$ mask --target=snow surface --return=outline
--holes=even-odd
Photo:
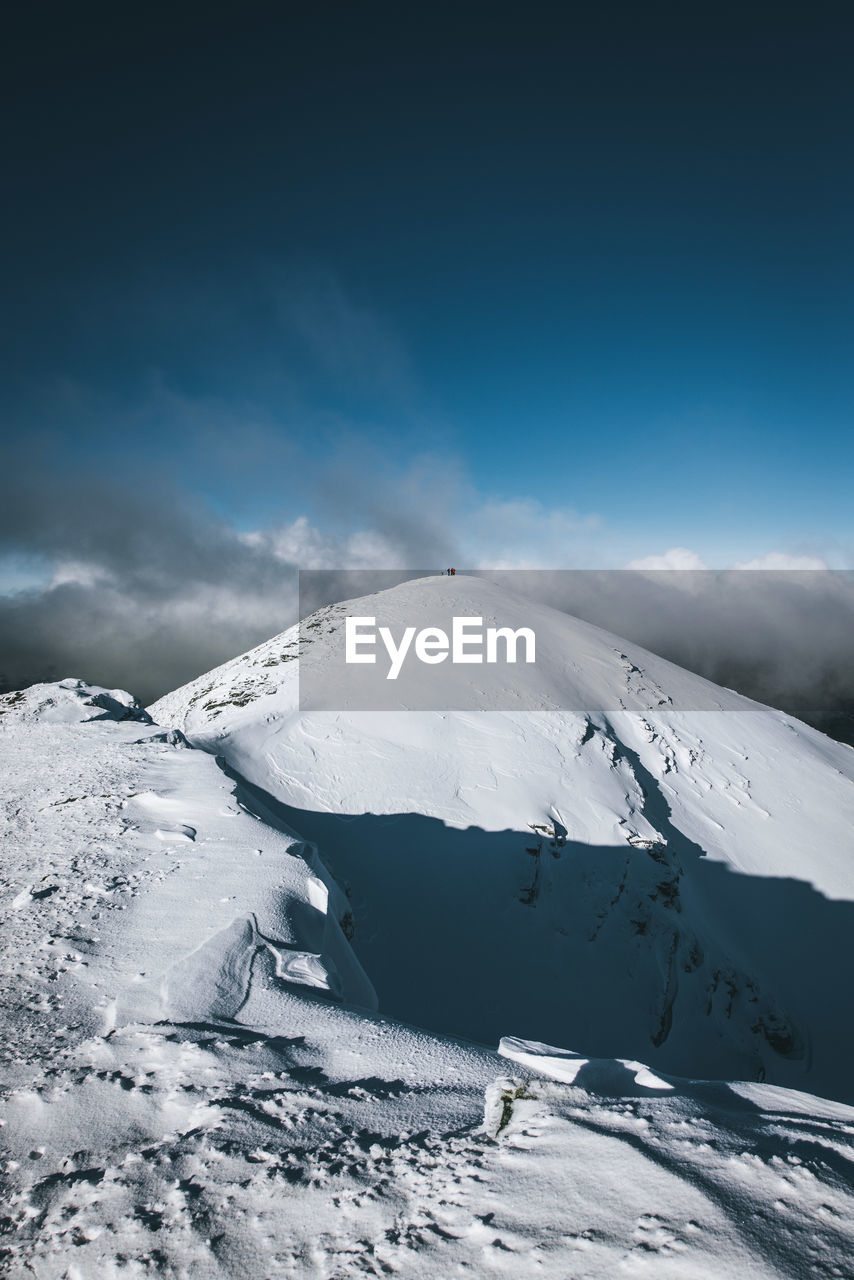
[[[280,805],[280,816],[318,845],[330,870],[352,890],[357,952],[376,986],[382,1011],[423,1025],[495,1043],[509,1031],[607,1057],[632,1056],[681,1075],[763,1079],[854,1101],[854,1026],[847,1014],[847,993],[854,980],[854,752],[790,717],[728,692],[606,632],[473,577],[418,579],[372,597],[324,609],[302,624],[161,700],[151,710],[158,720],[180,728]],[[330,704],[348,705],[348,672],[333,661],[333,640],[345,615],[381,614],[398,628],[428,624],[438,599],[458,614],[536,630],[538,663],[511,669],[526,705],[542,700],[537,712],[299,712],[298,650],[326,668]],[[450,682],[478,683],[481,669],[469,666],[447,671]],[[419,678],[434,681],[436,669],[424,667]]]
[[[553,644],[577,645],[581,712],[298,716],[292,652],[296,636],[288,633],[152,707],[152,722],[130,695],[68,680],[0,698],[3,791],[2,1060],[0,1271],[12,1277],[78,1280],[133,1276],[342,1278],[347,1276],[744,1277],[854,1276],[854,1130],[847,1017],[851,753],[785,716],[755,707],[696,720],[655,700],[687,674],[557,614]],[[469,612],[480,612],[488,585],[455,582]],[[323,824],[319,848],[296,817]],[[486,1045],[476,1044],[478,1022],[499,1028]],[[813,1094],[780,1085],[806,1080]]]

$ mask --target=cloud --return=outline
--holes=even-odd
[[[129,687],[146,699],[282,628],[294,617],[296,590],[280,560],[265,547],[248,547],[234,529],[205,508],[188,502],[182,495],[147,486],[130,488],[78,477],[70,483],[20,483],[13,503],[5,505],[1,521],[7,544],[28,547],[53,568],[45,585],[14,592],[0,599],[0,675],[7,688],[39,679],[78,675],[99,683]]]
[[[674,547],[660,555],[651,555],[630,561],[626,566],[627,569],[656,571],[663,570],[683,571],[700,570],[707,568],[701,557],[695,552],[685,547]]]
[[[74,674],[97,683],[128,687],[146,702],[293,624],[298,618],[297,568],[441,567],[461,560],[460,506],[469,494],[454,463],[425,456],[401,468],[351,437],[336,455],[302,472],[303,513],[253,530],[242,530],[159,473],[119,467],[48,467],[36,451],[9,455],[0,507],[0,551],[16,571],[6,576],[11,589],[0,597],[0,684],[9,688]],[[23,564],[39,567],[26,577],[15,567]]]
[[[801,555],[791,555],[779,552],[770,552],[745,562],[736,562],[734,568],[740,570],[758,571],[767,570],[799,571],[820,570],[825,570],[829,567],[825,560],[817,556]]]
[[[823,569],[701,570],[643,569],[514,573],[506,575],[506,584],[634,642],[722,685],[736,689],[761,702],[780,707],[819,726],[840,728],[854,743],[854,669],[849,658],[854,648],[854,572]]]
[[[425,453],[402,465],[351,433],[330,456],[290,477],[290,516],[242,530],[165,475],[112,465],[49,466],[37,449],[10,454],[0,509],[0,548],[17,569],[0,601],[0,680],[6,687],[74,675],[102,684],[127,687],[148,701],[291,625],[298,617],[297,568],[439,570],[449,565],[515,570],[509,585],[520,588],[519,568],[552,562],[556,569],[529,573],[526,588],[536,597],[624,636],[715,680],[819,722],[854,704],[854,673],[850,661],[854,628],[854,575],[818,569],[819,558],[775,552],[743,563],[754,572],[701,570],[702,558],[684,547],[633,560],[634,570],[562,572],[556,566],[625,561],[620,542],[594,513],[584,513],[525,497],[502,502],[479,495],[457,459]],[[342,596],[355,594],[341,577]]]

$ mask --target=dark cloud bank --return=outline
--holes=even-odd
[[[296,597],[294,575],[268,545],[246,542],[230,525],[176,493],[152,492],[150,485],[77,481],[67,486],[55,482],[35,493],[30,486],[19,488],[2,509],[0,532],[5,548],[31,561],[61,565],[56,580],[43,589],[17,592],[0,600],[0,681],[7,688],[72,674],[103,685],[128,687],[147,701],[288,625],[293,620]]]
[[[711,680],[769,705],[777,706],[843,740],[854,744],[854,573],[846,571],[763,570],[625,571],[542,573],[534,575],[536,593],[551,604],[630,639]]]
[[[0,598],[0,683],[5,690],[73,674],[102,685],[127,687],[147,702],[294,623],[298,616],[298,544],[270,532],[247,537],[203,507],[176,493],[101,480],[16,486],[0,512],[0,539],[7,552],[63,567],[50,585]],[[630,639],[722,684],[789,711],[844,740],[854,742],[854,573],[799,571],[658,572],[622,571],[512,571],[488,576]],[[374,530],[378,545],[393,540],[408,562],[463,560],[463,550],[450,553],[412,513],[389,509]],[[326,597],[340,599],[366,591],[366,579],[342,574],[328,577]],[[306,555],[316,566],[333,562],[337,543],[312,532]]]

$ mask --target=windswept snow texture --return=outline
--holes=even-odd
[[[115,1278],[338,1280],[354,1276],[607,1278],[854,1277],[854,1108],[844,1101],[850,1064],[844,848],[840,846],[851,787],[848,755],[805,727],[759,708],[718,716],[706,730],[634,705],[681,673],[586,627],[590,682],[626,681],[623,719],[590,703],[584,714],[298,717],[286,636],[147,713],[128,694],[68,680],[0,698],[0,767],[3,776],[0,963],[0,1272],[16,1280],[111,1280]],[[769,1082],[787,1076],[835,1084],[832,1101]],[[784,844],[776,870],[773,838],[750,844],[751,831],[784,833],[786,819],[801,845]],[[743,1062],[752,1069],[710,1082],[694,1078]],[[320,849],[296,819],[328,824]],[[778,910],[770,923],[759,914],[765,891]],[[478,1019],[500,1029],[482,1046]],[[675,1071],[680,1056],[710,1070]]]
[[[283,819],[320,846],[327,867],[351,892],[357,953],[376,986],[381,1011],[431,1028],[494,1043],[510,1029],[532,1039],[572,1045],[597,1057],[633,1057],[679,1075],[764,1080],[854,1102],[854,1025],[847,1012],[854,971],[854,752],[790,717],[715,686],[617,637],[476,578],[422,578],[380,594],[382,615],[397,627],[428,625],[437,595],[460,616],[480,616],[486,625],[532,626],[549,664],[510,668],[514,682],[535,682],[538,712],[298,712],[298,648],[321,663],[346,615],[375,615],[379,596],[328,607],[293,629],[158,702],[151,714],[222,758]],[[329,700],[347,708],[347,672],[328,658]],[[478,682],[478,667],[467,665],[448,678]],[[546,677],[563,683],[550,710]],[[423,667],[423,680],[435,680],[437,667]]]

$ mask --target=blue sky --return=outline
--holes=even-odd
[[[7,89],[23,125],[8,147],[17,198],[8,210],[6,425],[11,438],[44,431],[63,466],[111,462],[167,473],[242,526],[314,516],[324,462],[356,437],[401,471],[424,452],[451,458],[480,502],[530,500],[599,518],[621,548],[624,539],[646,555],[674,541],[717,556],[804,547],[850,549],[852,283],[851,22],[842,8],[820,6],[808,16],[767,7],[605,6],[594,15],[574,6],[392,6],[222,9],[62,24],[21,32],[18,69]],[[303,471],[305,483],[271,476],[262,456],[241,475],[215,461],[217,432],[262,429]]]
[[[854,566],[851,345],[853,324],[852,16],[848,6],[609,4],[593,7],[470,3],[397,5],[324,3],[74,8],[60,5],[13,17],[1,90],[12,127],[5,142],[3,373],[0,407],[12,500],[1,525],[5,589],[122,575],[114,546],[159,547],[162,503],[188,514],[174,547],[257,534],[287,567],[321,561],[504,563],[617,567],[682,546],[713,567],[750,561],[772,552]],[[129,526],[104,549],[97,492],[126,498]]]

